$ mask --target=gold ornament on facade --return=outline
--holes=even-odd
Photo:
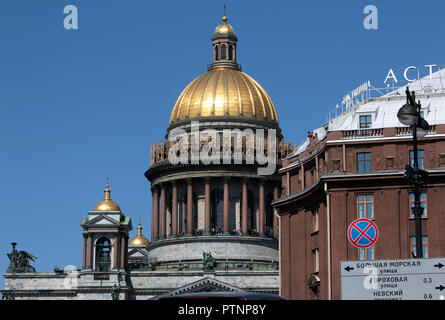
[[[118,204],[111,200],[110,194],[111,192],[109,188],[109,185],[107,180],[106,188],[104,191],[105,195],[103,200],[97,204],[96,205],[93,210],[94,211],[121,211],[121,210]]]

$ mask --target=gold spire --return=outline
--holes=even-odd
[[[147,238],[143,236],[142,231],[141,219],[139,216],[139,223],[137,229],[137,235],[134,237],[129,241],[129,245],[146,245],[150,243],[150,242]]]
[[[224,17],[223,15],[222,20],[225,24],[226,23],[228,19],[226,15],[226,4],[224,4]]]
[[[106,189],[104,190],[105,196],[104,195],[104,200],[111,200],[110,193],[111,192],[109,188],[108,180],[108,176],[107,178]]]
[[[108,176],[107,179],[106,188],[104,191],[104,199],[100,202],[94,207],[93,211],[121,211],[120,206],[113,201],[112,201],[110,196],[111,190],[110,192],[108,181]]]

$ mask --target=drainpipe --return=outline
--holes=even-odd
[[[327,223],[327,246],[328,268],[328,300],[332,300],[331,275],[332,271],[332,267],[331,246],[331,230],[330,205],[330,196],[328,192],[328,189],[327,184],[325,181],[324,189],[326,196],[326,201]]]

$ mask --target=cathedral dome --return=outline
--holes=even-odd
[[[107,183],[105,191],[104,190],[105,195],[103,200],[96,204],[96,205],[93,210],[94,211],[121,211],[121,210],[118,204],[111,200],[110,195],[110,191],[108,183]]]
[[[208,71],[191,82],[182,92],[176,102],[170,117],[170,125],[183,121],[188,121],[192,119],[213,118],[226,118],[251,119],[265,121],[278,125],[278,120],[276,111],[273,102],[265,90],[252,78],[238,69],[230,66],[215,66]]]

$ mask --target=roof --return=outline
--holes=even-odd
[[[405,87],[401,87],[379,97],[367,99],[362,103],[348,110],[342,114],[332,119],[328,123],[312,131],[317,134],[320,141],[324,139],[328,132],[336,131],[359,130],[359,119],[361,115],[370,115],[372,120],[370,129],[376,129],[402,127],[407,127],[400,123],[397,117],[397,113],[401,106],[406,102]],[[445,69],[442,69],[409,84],[409,91],[416,91],[416,99],[421,101],[423,116],[430,125],[445,124]],[[309,138],[306,138],[297,149],[298,150],[286,158],[290,158],[302,153],[306,150],[310,142]]]

